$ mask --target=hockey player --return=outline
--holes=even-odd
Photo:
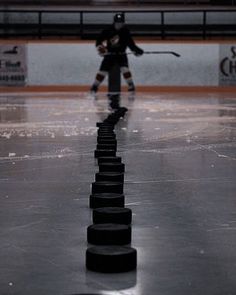
[[[102,83],[109,71],[116,62],[119,66],[124,78],[128,85],[128,91],[133,92],[135,91],[135,88],[131,73],[129,69],[127,56],[125,52],[126,52],[127,46],[136,56],[140,56],[143,54],[143,50],[136,45],[130,33],[129,29],[125,26],[125,22],[124,15],[119,13],[114,16],[114,21],[112,25],[108,28],[102,31],[98,37],[96,41],[96,47],[100,56],[104,57],[99,70],[96,75],[95,80],[91,88],[91,93],[95,94],[98,90],[100,84]]]

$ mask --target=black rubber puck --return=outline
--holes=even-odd
[[[113,127],[114,129],[114,125],[112,124],[111,124],[104,122],[97,122],[96,125],[96,127],[102,127],[106,126]]]
[[[112,193],[123,194],[123,190],[124,184],[120,182],[110,182],[100,181],[98,182],[93,182],[92,185],[92,194],[105,193]]]
[[[102,136],[103,135],[107,135],[110,136],[108,135],[115,136],[115,133],[113,131],[105,130],[98,130],[97,134]]]
[[[112,273],[125,272],[137,269],[137,250],[131,247],[119,246],[94,246],[96,247],[91,247],[87,249],[86,254],[86,266],[89,270],[97,272],[108,273]]]
[[[100,126],[98,129],[98,131],[112,131],[113,132],[114,130],[114,126],[113,125],[109,126],[110,125],[106,126]]]
[[[104,122],[109,123],[115,125],[117,124],[120,118],[116,113],[114,113],[110,115],[104,120]]]
[[[115,157],[116,155],[116,151],[114,150],[95,150],[94,153],[94,157],[96,158],[109,156],[108,157],[112,156],[110,157]]]
[[[124,207],[125,205],[125,198],[123,194],[107,193],[103,193],[101,194],[94,194],[90,195],[89,203],[89,207],[93,209],[97,208],[106,207]]]
[[[97,137],[97,141],[101,139],[101,140],[104,139],[114,139],[112,140],[116,139],[116,135],[115,134],[105,133],[101,133],[103,134],[99,134]]]
[[[132,210],[128,208],[109,207],[105,207],[103,208],[98,208],[94,210],[93,211],[93,223],[96,224],[110,223],[123,224],[129,225],[132,221]]]
[[[125,164],[121,163],[111,163],[107,162],[109,163],[103,163],[99,164],[99,172],[125,172]]]
[[[105,130],[114,131],[114,126],[112,125],[103,125],[99,127],[98,130]]]
[[[117,145],[111,144],[103,144],[99,143],[99,145],[98,143],[96,149],[99,150],[113,150],[117,151]]]
[[[125,116],[125,114],[128,110],[128,109],[124,107],[121,107],[116,111],[116,115],[120,118]]]
[[[120,182],[124,183],[124,173],[114,172],[100,172],[95,174],[95,181],[97,182],[101,181],[110,182]]]
[[[115,139],[110,139],[98,138],[97,143],[100,144],[112,144],[117,146],[117,140]]]
[[[87,229],[87,242],[91,244],[98,245],[126,245],[131,243],[131,226],[123,224],[104,223],[106,224],[96,224],[90,225]]]
[[[103,163],[112,163],[116,162],[121,163],[122,159],[122,158],[117,156],[115,157],[99,157],[98,160],[98,165],[102,164]]]

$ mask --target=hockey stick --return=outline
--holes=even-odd
[[[182,56],[180,54],[173,51],[144,51],[144,54],[169,54],[173,55],[177,57],[178,57]],[[130,54],[129,52],[128,54]]]
[[[143,54],[169,54],[173,55],[177,57],[178,57],[182,56],[180,54],[173,51],[144,51]],[[106,53],[104,54],[105,56],[110,55],[117,55],[134,54],[133,52],[129,52],[125,53]]]

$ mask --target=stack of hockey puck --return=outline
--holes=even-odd
[[[120,118],[123,117],[127,109],[120,107],[117,111],[111,114],[102,122],[97,124],[98,129],[97,140],[97,147],[93,155],[97,159],[99,170],[95,176],[95,181],[91,186],[91,192],[89,204],[91,209],[93,209],[92,216],[93,224],[87,228],[87,243],[94,245],[86,250],[86,265],[87,269],[98,272],[102,272],[109,273],[130,271],[136,269],[137,263],[137,252],[135,248],[130,247],[132,233],[131,235],[132,212],[129,208],[125,208],[124,183],[124,178],[125,166],[122,162],[122,158],[116,155],[117,149],[117,141],[114,129]]]

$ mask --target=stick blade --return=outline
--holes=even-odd
[[[174,56],[178,57],[182,57],[181,56],[180,54],[175,52],[171,52]]]
[[[144,54],[167,54],[174,55],[175,57],[179,57],[182,56],[178,53],[174,51],[145,51]]]

